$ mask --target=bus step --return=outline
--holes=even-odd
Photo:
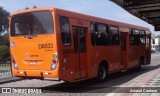
[[[123,69],[119,71],[123,72],[126,72],[128,70],[125,69]]]

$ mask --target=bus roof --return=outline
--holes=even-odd
[[[56,8],[29,8],[31,9],[27,9],[16,12],[12,14],[11,15],[11,16],[15,15],[29,12],[42,11],[48,10],[53,11],[53,10],[57,12],[58,14],[63,15],[69,17],[78,18],[84,20],[96,22],[109,24],[110,25],[115,25],[116,27],[116,25],[121,27],[136,28],[134,29],[148,30],[149,32],[150,34],[150,32],[149,28],[144,27],[131,24],[121,22],[107,19],[97,17],[84,14],[70,11],[65,10]]]
[[[20,10],[11,14],[11,16],[15,15],[20,14],[31,12],[40,11],[50,10],[50,11],[54,9],[55,8],[30,8],[28,9]]]

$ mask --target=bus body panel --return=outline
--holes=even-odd
[[[43,36],[39,36],[35,38],[29,40],[28,38],[24,38],[23,36],[17,37],[15,38],[17,39],[11,38],[11,42],[14,42],[15,46],[11,48],[11,52],[13,56],[16,61],[16,63],[20,64],[18,69],[23,70],[44,70],[42,69],[46,70],[50,70],[51,69],[48,63],[52,64],[52,57],[54,52],[57,52],[56,47],[57,47],[56,43],[56,39],[54,38],[57,36],[50,35],[46,36],[48,35],[41,35]],[[32,61],[36,63],[38,64],[32,64]],[[46,48],[50,46],[52,48]],[[47,39],[44,39],[45,38]]]

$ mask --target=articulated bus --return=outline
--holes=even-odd
[[[10,16],[10,31],[10,45],[12,65],[12,72],[15,77],[29,78],[46,79],[61,80],[69,82],[75,82],[91,78],[97,78],[98,81],[105,81],[108,74],[125,71],[134,68],[141,68],[145,65],[150,64],[151,54],[151,34],[149,29],[144,27],[128,24],[110,20],[104,19],[82,14],[64,10],[55,8],[34,8],[20,11],[15,13]]]

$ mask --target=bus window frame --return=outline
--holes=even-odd
[[[54,29],[55,31],[55,27],[54,24],[55,26],[55,21],[53,16],[54,16],[51,11],[47,10],[42,10],[44,11],[36,11],[23,13],[22,14],[30,13],[39,12],[43,12],[48,11],[51,15],[52,19],[51,17],[52,21],[53,27],[53,33],[47,33],[37,34],[35,35],[47,35],[55,34]],[[27,35],[21,35],[23,34],[17,35],[14,34],[14,36],[11,34],[12,28],[13,27],[12,24],[12,18],[17,15],[13,15],[12,17],[11,15],[11,21],[9,25],[10,30],[9,28],[10,34],[11,37],[18,37],[25,36]],[[34,35],[36,34],[32,34],[33,35]],[[18,13],[18,15],[19,15],[19,14]],[[15,27],[15,26],[14,25],[14,27]],[[14,29],[15,31],[15,28]]]
[[[131,46],[136,45],[142,45],[140,43],[140,30],[139,29],[131,28],[130,29],[129,36],[130,44]],[[135,35],[137,37],[138,35],[139,42],[137,43],[135,43]],[[134,29],[135,30],[138,30],[139,32],[138,31],[139,34],[133,34]],[[131,39],[134,38],[134,40]],[[133,41],[133,42],[132,43],[132,41]]]
[[[110,46],[110,36],[109,38],[110,34],[109,29],[109,25],[104,23],[96,22],[94,23],[95,37],[95,45],[97,46]],[[97,41],[96,36],[98,35],[99,29],[99,24],[104,25],[105,25],[106,29],[106,32],[108,36],[108,38],[105,38],[108,40],[108,44],[104,45],[98,45],[100,44],[97,45]],[[96,34],[96,32],[97,32],[97,33]]]
[[[71,46],[72,44],[72,38],[71,33],[70,22],[69,17],[65,16],[59,16],[59,21],[60,27],[59,25],[60,30],[60,34],[61,40],[63,46]],[[61,30],[61,24],[60,19],[63,18],[67,18],[68,19],[69,27],[69,31],[70,39],[70,43],[68,44],[64,44],[63,40],[62,39],[62,30],[61,32],[62,28]]]
[[[144,38],[145,42],[143,43],[142,44],[140,40],[140,44],[142,45],[145,45],[146,43],[146,31],[144,30],[139,30],[140,34],[139,33],[140,37],[140,38]],[[141,32],[144,32],[144,34],[141,34]]]
[[[115,25],[110,25],[108,26],[109,34],[110,36],[112,36],[112,34],[110,28],[110,27],[114,27],[118,29],[118,44],[112,44],[112,42],[111,37],[110,38],[110,45],[113,46],[119,46],[120,44],[120,34],[119,27]]]

